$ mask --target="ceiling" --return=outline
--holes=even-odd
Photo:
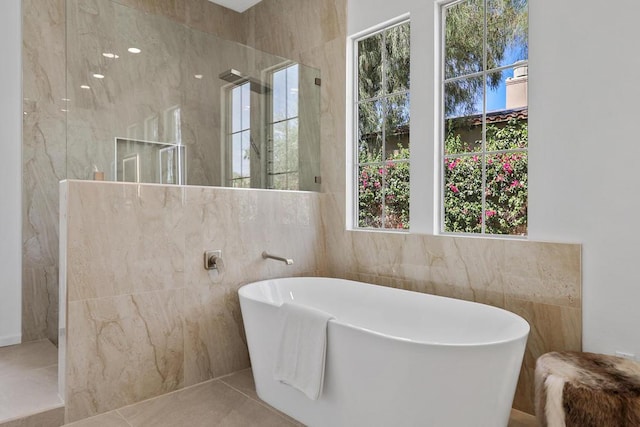
[[[214,3],[218,4],[222,6],[236,11],[241,13],[248,9],[254,5],[260,2],[262,0],[208,0]]]

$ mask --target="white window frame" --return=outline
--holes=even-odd
[[[358,43],[362,40],[397,26],[407,23],[411,23],[410,14],[407,13],[360,32],[348,38],[347,49],[347,82],[352,87],[347,89],[347,113],[346,128],[351,142],[347,146],[346,160],[347,168],[346,192],[347,196],[346,209],[347,213],[346,226],[350,230],[396,233],[406,234],[411,232],[411,224],[409,229],[380,228],[364,227],[359,227],[359,196],[358,192],[359,162],[358,148],[359,144],[359,123],[358,106],[359,102],[358,85],[358,53]],[[412,155],[405,161],[411,166]],[[410,96],[412,89],[410,88],[405,92]],[[410,212],[410,220],[412,225],[411,216]],[[386,162],[382,159],[381,163]]]
[[[287,169],[286,172],[272,173],[272,170],[274,162],[273,157],[274,145],[273,129],[275,124],[296,120],[298,124],[298,158],[300,154],[299,151],[300,147],[299,143],[300,115],[300,99],[298,95],[298,108],[297,115],[293,117],[288,117],[282,120],[273,121],[274,101],[274,75],[278,72],[285,70],[294,66],[298,66],[298,78],[300,79],[300,64],[296,62],[288,62],[278,65],[267,70],[270,92],[268,99],[265,121],[267,130],[268,138],[266,161],[266,169],[265,173],[267,186],[268,189],[274,189],[274,177],[278,175],[280,176],[285,175],[288,184],[290,175],[297,174],[298,178],[298,188],[291,190],[299,190],[300,184],[300,163],[298,160],[298,167],[294,170]],[[298,90],[300,85],[300,80],[298,82]],[[287,138],[287,146],[289,143],[288,136]]]

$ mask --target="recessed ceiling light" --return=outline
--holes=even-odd
[[[62,101],[67,102],[69,102],[71,100],[67,98],[62,98]]]
[[[141,52],[141,49],[133,47],[129,47],[131,48],[128,48],[128,52],[136,54]]]
[[[90,88],[90,86],[86,85],[81,85],[80,88],[82,89],[89,90]]]
[[[101,54],[103,55],[103,56],[109,59],[118,59],[119,57],[118,55],[113,53],[106,52]]]
[[[68,112],[68,110],[66,109],[61,109],[62,112]]]
[[[203,75],[201,74],[196,74],[193,76],[197,79],[202,79],[203,77]]]
[[[96,73],[92,75],[94,76],[93,77],[97,79],[104,79],[105,77],[105,76],[101,74]]]

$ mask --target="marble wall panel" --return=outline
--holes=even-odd
[[[130,184],[83,181],[64,181],[61,186],[64,272],[60,276],[66,279],[61,288],[66,287],[66,340],[61,340],[67,421],[73,421],[104,412],[160,394],[250,367],[237,292],[240,286],[251,281],[284,276],[323,275],[324,245],[318,193]],[[221,249],[223,262],[218,271],[206,271],[203,265],[204,251]],[[264,250],[295,259],[293,266],[260,257]]]
[[[22,338],[24,342],[47,338],[57,343],[57,315],[58,217],[58,201],[57,190],[58,180],[66,178],[65,157],[65,119],[63,111],[66,107],[64,84],[65,78],[65,33],[64,0],[24,0],[23,5],[23,106],[24,110],[23,131],[23,256]]]
[[[347,231],[347,201],[351,199],[345,181],[346,155],[350,142],[345,130],[346,58],[346,3],[340,0],[306,1],[282,0],[265,0],[247,12],[249,43],[262,50],[298,59],[302,63],[320,68],[323,80],[321,96],[322,198],[321,206],[329,275],[495,305],[518,313],[530,323],[532,328],[514,406],[531,414],[533,390],[532,373],[535,359],[544,352],[555,350],[575,350],[581,348],[581,246],[498,239],[458,238],[447,236],[428,236],[381,232]],[[316,16],[311,22],[308,16]]]
[[[186,43],[192,43],[183,35],[199,29],[202,39],[220,37],[230,48],[218,48],[205,39],[193,47],[206,47],[210,51],[198,52],[205,61],[211,52],[232,52],[246,59],[247,53],[239,53],[235,42],[245,42],[244,19],[240,14],[205,0],[69,0],[24,0],[23,5],[23,78],[24,108],[23,143],[23,341],[45,338],[57,342],[57,309],[58,223],[58,182],[66,178],[91,179],[94,170],[104,171],[107,179],[113,178],[114,136],[126,137],[132,130],[140,129],[139,139],[145,139],[144,120],[155,115],[160,116],[161,138],[166,138],[163,132],[163,113],[169,108],[183,103],[187,78],[193,79],[193,70],[185,68]],[[210,105],[195,104],[192,108],[208,118],[185,119],[185,134],[191,145],[211,139],[215,144],[219,131],[201,124],[214,122],[219,115],[220,99],[210,96]],[[219,184],[220,178],[206,172],[206,166],[220,160],[202,156],[192,159],[195,184]],[[132,66],[132,56],[125,51],[134,42],[144,42],[149,51],[142,65]],[[117,52],[123,61],[128,54],[129,63],[105,58],[102,52]],[[91,76],[98,71],[110,77],[100,81]],[[198,93],[205,97],[209,91],[200,88]],[[68,120],[69,137],[67,142],[65,120]],[[65,86],[68,67],[69,87]],[[64,37],[67,24],[70,37]],[[208,78],[217,77],[217,69]],[[91,89],[81,89],[80,85],[88,85]]]

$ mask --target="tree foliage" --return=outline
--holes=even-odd
[[[446,8],[444,35],[444,75],[445,79],[458,77],[506,65],[507,52],[522,60],[528,57],[528,13],[527,0],[486,0],[486,27],[485,23],[485,0],[467,0]],[[472,77],[454,81],[446,84],[444,108],[446,117],[465,115],[477,113],[477,102],[482,99],[483,81],[482,77]],[[492,73],[487,76],[487,87],[497,88],[501,80],[501,73]],[[486,34],[486,67],[483,66],[485,54],[483,43]]]

